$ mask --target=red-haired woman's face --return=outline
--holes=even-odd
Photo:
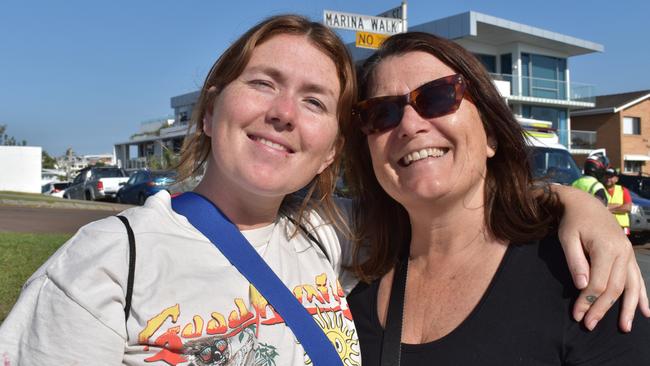
[[[429,208],[433,201],[439,204],[446,202],[463,202],[467,204],[482,204],[484,179],[486,172],[486,160],[494,155],[494,150],[490,145],[475,105],[465,97],[456,112],[436,118],[424,118],[407,104],[400,124],[395,128],[367,136],[374,170],[379,182],[385,191],[408,209],[425,205]],[[432,80],[455,74],[455,71],[430,54],[422,52],[412,52],[386,58],[374,69],[368,97],[405,94]]]
[[[250,60],[241,74],[218,93],[212,110],[207,113],[204,122],[204,131],[212,140],[212,149],[206,174],[229,189],[233,195],[244,193],[254,197],[267,197],[280,198],[303,187],[332,162],[335,154],[334,144],[338,134],[337,105],[340,92],[340,84],[336,67],[333,61],[303,36],[281,34],[267,40],[253,50]]]

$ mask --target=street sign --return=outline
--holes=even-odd
[[[323,19],[325,25],[331,28],[335,28],[344,29],[362,32],[368,32],[393,35],[402,32],[403,28],[403,21],[400,19],[381,17],[377,17],[357,14],[331,11],[329,10],[325,10]]]
[[[356,47],[363,48],[375,49],[379,48],[382,42],[389,37],[388,35],[366,32],[356,32]]]

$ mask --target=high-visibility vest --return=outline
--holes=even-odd
[[[609,201],[610,204],[620,205],[624,204],[624,194],[623,187],[619,185],[614,185],[614,190]],[[615,217],[621,227],[630,227],[630,222],[628,213],[615,213]]]
[[[610,197],[608,192],[605,188],[605,186],[594,177],[585,175],[580,178],[574,181],[572,184],[573,187],[580,189],[592,195],[594,195],[597,191],[601,189],[605,192],[608,202],[610,201]]]

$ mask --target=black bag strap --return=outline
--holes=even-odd
[[[135,239],[133,231],[131,227],[127,218],[119,215],[115,217],[117,217],[124,225],[126,229],[128,237],[129,245],[129,264],[127,286],[127,290],[125,300],[125,305],[124,309],[125,315],[125,322],[128,320],[130,312],[132,295],[133,291],[134,278],[136,255]]]
[[[307,229],[304,225],[300,224],[294,219],[291,217],[287,215],[286,217],[292,224],[296,226],[306,235],[308,239],[317,245],[330,264],[332,264],[332,262],[329,256],[322,243],[310,232]]]
[[[383,336],[381,354],[381,366],[399,366],[401,355],[401,338],[403,319],[405,291],[408,269],[408,249],[405,256],[396,265],[390,294],[384,333]]]

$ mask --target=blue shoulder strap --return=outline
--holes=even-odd
[[[175,212],[186,217],[190,223],[213,243],[217,248],[260,293],[273,307],[280,315],[292,331],[309,356],[314,365],[342,365],[342,361],[331,342],[306,309],[299,303],[295,297],[230,220],[208,199],[194,192],[187,192],[172,199],[172,207]]]

